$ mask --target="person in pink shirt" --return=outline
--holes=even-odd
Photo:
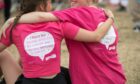
[[[122,66],[119,61],[118,58],[117,48],[118,38],[118,34],[116,26],[114,24],[105,36],[100,42],[89,43],[85,43],[71,40],[70,39],[66,39],[67,46],[70,53],[70,66],[69,64],[70,71],[70,75],[72,80],[72,84],[125,84],[126,82],[126,80]],[[104,23],[104,22],[107,18],[102,9],[103,8],[99,8],[93,5],[91,5],[93,0],[71,0],[71,5],[74,7],[65,10],[52,12],[51,13],[47,12],[34,12],[27,14],[23,15],[20,20],[20,22],[27,23],[32,23],[50,21],[55,21],[70,22],[76,25],[86,29],[92,31],[96,30],[97,27]],[[29,20],[28,17],[31,17]],[[11,21],[10,19],[9,22]]]
[[[64,37],[68,39],[87,42],[97,42],[105,35],[112,24],[113,22],[112,17],[113,19],[113,15],[111,14],[104,24],[100,26],[94,31],[89,31],[82,29],[79,27],[70,23],[66,22],[50,22],[46,23],[46,22],[41,23],[29,24],[16,24],[20,18],[22,14],[23,14],[35,11],[49,11],[51,6],[50,1],[51,0],[44,0],[44,2],[40,1],[28,0],[23,0],[21,6],[21,12],[16,18],[14,21],[14,24],[9,27],[6,31],[6,38],[2,37],[0,41],[0,50],[1,52],[5,49],[12,44],[15,44],[20,54],[21,58],[21,62],[23,70],[23,82],[20,84],[67,84],[65,79],[60,71],[60,46],[61,42]],[[16,78],[17,77],[21,74],[17,73],[19,74],[15,74]],[[9,84],[15,84],[13,83],[6,83]],[[45,7],[46,5],[47,3],[47,7]]]

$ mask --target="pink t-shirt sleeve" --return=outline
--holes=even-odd
[[[63,10],[59,11],[55,11],[51,13],[56,16],[60,21],[65,21],[72,22],[77,18],[78,18],[76,14],[78,14],[76,12],[79,10],[75,8],[71,8]],[[74,12],[75,12],[76,13],[74,13]]]
[[[77,26],[71,23],[67,22],[66,22],[62,24],[62,32],[65,38],[72,39],[74,39],[78,32],[80,28],[80,27]]]
[[[0,42],[6,46],[10,46],[12,43],[10,40],[10,34],[11,28],[9,27],[6,31],[6,39],[2,34],[2,39],[1,37]]]

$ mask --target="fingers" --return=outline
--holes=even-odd
[[[114,19],[114,15],[113,12],[109,9],[104,9],[104,11],[108,18],[109,17],[113,17]]]
[[[0,40],[2,35],[2,30],[0,30]]]
[[[0,33],[0,40],[3,34],[4,38],[6,38],[6,34],[4,33],[6,33],[6,29],[9,28],[10,24],[9,21],[6,21],[2,27]]]
[[[6,37],[6,30],[5,28],[2,32],[4,37],[5,39]]]
[[[6,29],[2,27],[0,31],[0,38],[1,40],[3,34],[4,38],[6,38],[5,30]]]

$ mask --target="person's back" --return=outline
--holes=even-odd
[[[72,84],[125,84],[126,79],[125,78],[122,68],[118,60],[118,57],[116,49],[117,44],[118,40],[118,35],[115,26],[112,26],[107,35],[102,39],[100,43],[89,43],[79,42],[71,40],[66,39],[67,44],[69,52],[70,52],[70,73],[72,80]],[[99,8],[93,7],[81,7],[79,8],[68,9],[60,12],[59,11],[53,12],[54,15],[58,17],[61,21],[67,21],[71,22],[76,25],[89,30],[96,30],[90,28],[97,28],[100,24],[106,20],[106,17],[103,10]]]
[[[24,76],[28,78],[33,78],[45,76],[55,74],[53,73],[57,74],[59,72],[60,68],[60,66],[58,66],[59,62],[59,57],[56,57],[56,54],[53,53],[57,51],[52,49],[54,49],[54,45],[55,41],[51,33],[48,32],[46,28],[48,24],[18,24],[15,29],[13,29],[12,37],[13,41],[13,42],[16,46],[19,51],[21,58],[22,63],[23,71]],[[3,43],[7,42],[6,45],[8,46],[13,43],[9,40],[10,34],[9,32],[11,31],[10,28],[7,31],[7,38],[2,40]],[[55,61],[55,63],[50,63],[53,61]],[[52,27],[51,31],[53,29]],[[49,48],[46,47],[50,46],[49,47]],[[59,44],[59,41],[58,42]],[[53,68],[54,67],[56,68]],[[40,75],[41,74],[43,75]]]
[[[27,78],[37,78],[51,76],[60,73],[60,48],[61,42],[64,37],[65,36],[69,38],[74,38],[78,30],[78,28],[74,29],[76,27],[69,23],[65,23],[61,24],[60,22],[49,22],[51,23],[47,23],[29,24],[19,24],[12,30],[12,34],[11,32],[11,28],[9,28],[6,32],[6,38],[3,37],[1,40],[2,43],[7,46],[10,46],[12,43],[15,44],[19,52],[20,53],[23,70],[23,75]],[[68,29],[70,29],[67,27],[73,27],[74,32],[73,32],[69,34],[67,30]],[[12,40],[10,39],[11,37],[12,35]]]

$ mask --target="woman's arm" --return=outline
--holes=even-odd
[[[46,22],[49,21],[47,22],[54,21],[58,21],[59,19],[51,13],[47,12],[32,12],[30,13],[29,13],[22,15],[18,22],[19,23],[35,23],[42,22]],[[1,29],[0,34],[0,39],[2,34],[3,34],[5,38],[5,31],[12,23],[13,25],[14,19],[17,17],[13,17],[9,19],[4,23],[4,24]]]
[[[51,13],[47,12],[33,12],[29,13],[22,15],[19,21],[19,23],[31,23],[44,22],[56,21],[60,20],[58,18]]]
[[[111,27],[114,22],[114,16],[112,12],[113,11],[108,10],[104,10],[104,11],[108,17],[108,19],[102,24],[97,28],[96,29],[95,31],[89,31],[81,28],[75,37],[75,40],[87,42],[99,42],[106,34]]]
[[[21,23],[35,23],[42,22],[46,22],[49,21],[47,22],[54,21],[58,21],[59,19],[51,13],[49,12],[30,12],[32,13],[23,14],[18,22]],[[7,21],[8,24],[10,24],[14,22],[15,17],[11,18],[8,20]]]
[[[94,31],[90,31],[80,28],[77,34],[74,39],[78,41],[91,42],[99,42],[106,34],[110,28],[114,21],[113,22],[112,18],[109,18],[105,21],[107,22],[105,22]]]

